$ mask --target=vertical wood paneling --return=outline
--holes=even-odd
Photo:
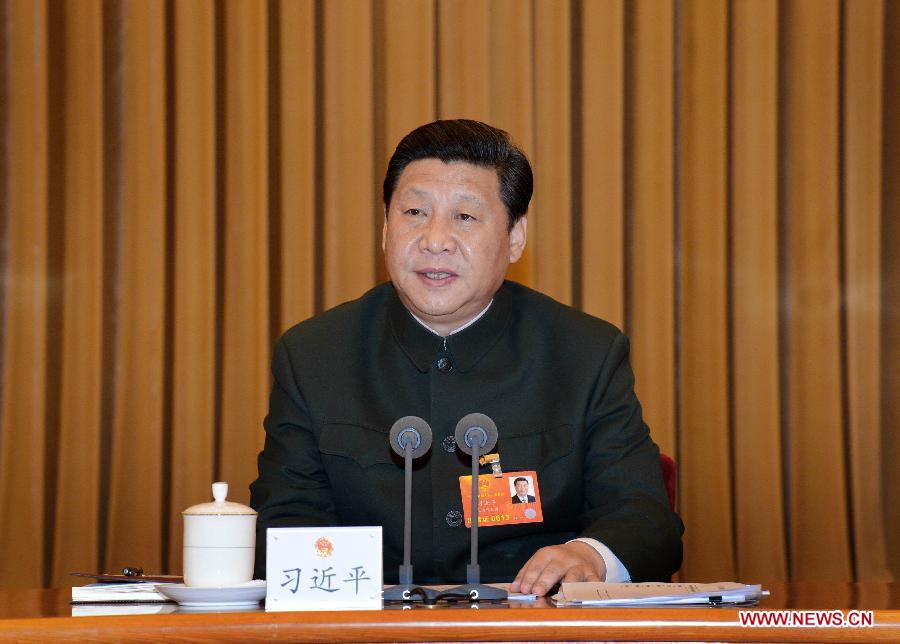
[[[839,6],[836,1],[794,0],[787,3],[789,51],[787,66],[787,135],[788,267],[789,418],[791,485],[791,572],[801,579],[847,579],[851,573],[846,529],[834,530],[833,525],[846,526],[847,516],[842,418],[839,246]]]
[[[224,268],[221,420],[219,478],[229,483],[229,498],[242,503],[249,501],[248,485],[256,476],[255,457],[263,443],[259,426],[266,409],[270,379],[267,366],[271,348],[269,340],[268,239],[267,66],[267,3],[262,0],[231,0],[225,4],[225,177]]]
[[[630,209],[629,316],[626,322],[632,343],[632,362],[636,375],[636,389],[644,408],[644,416],[661,450],[677,458],[675,428],[674,211],[674,174],[673,161],[674,127],[673,107],[674,81],[673,42],[674,16],[672,4],[651,0],[638,0],[628,4],[631,31],[629,52],[631,75],[625,82],[631,86],[630,120],[626,143],[630,150],[626,199]]]
[[[680,232],[680,389],[680,426],[686,429],[681,434],[679,453],[681,462],[681,506],[684,521],[692,527],[685,537],[684,578],[711,581],[734,577],[732,523],[723,519],[731,514],[731,490],[728,349],[728,233],[727,188],[728,6],[718,0],[691,0],[684,3],[681,18],[680,63],[684,70],[679,100]]]
[[[378,150],[379,168],[384,169],[397,143],[411,130],[434,119],[437,107],[435,103],[435,49],[434,28],[436,15],[434,3],[414,0],[385,0],[383,7],[384,43],[382,48],[384,57],[384,137],[382,149]]]
[[[731,169],[732,283],[732,384],[735,478],[736,578],[786,580],[781,433],[778,312],[778,171],[778,8],[775,0],[739,0],[733,3],[732,28]],[[766,481],[763,485],[741,484],[747,481]]]
[[[436,15],[434,3],[412,0],[386,0],[383,4],[384,45],[381,50],[383,58],[383,79],[375,78],[376,84],[383,83],[383,136],[376,154],[375,175],[373,179],[379,187],[383,171],[398,142],[411,130],[435,119],[437,108],[435,97],[435,49],[434,28]],[[379,216],[383,210],[381,200],[376,198],[374,205]],[[381,229],[376,227],[379,248],[381,245]],[[379,275],[379,281],[387,278],[386,271]],[[379,251],[377,265],[384,265]],[[377,196],[383,193],[376,190]]]
[[[533,16],[528,3],[518,0],[493,0],[490,4],[489,24],[491,33],[489,58],[490,90],[489,103],[490,123],[508,132],[529,158],[533,158],[535,149],[534,114],[534,84],[535,72],[532,57]],[[537,261],[533,245],[529,240],[524,252],[516,264],[511,265],[508,275],[509,279],[531,284],[535,282]],[[527,232],[534,233],[535,218],[529,218]],[[528,214],[535,212],[533,201]]]
[[[161,549],[163,414],[166,201],[165,196],[165,61],[163,4],[150,0],[137,0],[124,4],[122,32],[123,42],[124,99],[121,137],[123,168],[119,238],[118,279],[119,297],[112,455],[106,565],[113,570],[138,560],[148,570],[161,569]],[[134,512],[135,499],[141,499],[142,512]]]
[[[173,309],[172,406],[171,499],[168,511],[169,534],[168,569],[173,572],[181,571],[182,551],[182,509],[208,499],[210,483],[214,480],[216,349],[216,181],[215,44],[214,5],[211,0],[174,4],[173,11],[174,120],[172,124],[174,143],[173,229],[174,241]]]
[[[103,196],[103,48],[102,5],[100,0],[80,3],[77,11],[65,6],[64,53],[66,64],[66,80],[62,89],[65,112],[61,145],[63,150],[64,220],[63,311],[58,471],[52,584],[63,587],[69,583],[68,573],[74,570],[94,570],[100,567],[98,547],[100,464],[101,411],[103,360],[104,209]]]
[[[535,59],[535,183],[538,187],[533,200],[530,241],[531,251],[540,270],[535,277],[535,287],[563,303],[572,304],[572,239],[571,178],[572,150],[571,146],[570,13],[569,4],[546,0],[535,0],[534,47],[543,54]]]
[[[586,312],[604,318],[623,329],[625,322],[624,157],[624,102],[625,98],[624,81],[624,1],[618,0],[607,2],[586,2],[582,8],[582,100],[578,108],[582,124],[581,151],[581,178],[582,226],[581,251],[582,309]]]
[[[881,262],[881,159],[882,99],[883,3],[879,0],[845,3],[845,58],[843,68],[844,115],[843,119],[845,184],[844,197],[844,227],[847,357],[846,378],[848,393],[854,543],[866,546],[854,548],[856,573],[859,580],[886,580],[890,578],[887,568],[881,484],[882,455],[881,444],[880,320]]]
[[[531,128],[535,118],[534,101],[534,87],[537,72],[531,52],[536,37],[535,22],[540,16],[533,14],[528,3],[520,0],[493,0],[489,5],[490,11],[487,19],[491,36],[487,64],[487,71],[489,75],[489,115],[490,123],[510,133],[515,141],[530,158],[534,151],[535,134]],[[558,48],[551,53],[555,56]]]
[[[488,28],[490,3],[479,0],[438,0],[439,28],[437,36],[438,58],[438,116],[443,119],[466,118],[486,121],[490,119],[489,48],[492,36]],[[522,1],[519,6],[525,11],[528,5]]]
[[[881,323],[881,384],[882,398],[881,402],[882,428],[881,447],[883,451],[882,474],[882,487],[884,495],[884,515],[889,563],[894,580],[900,578],[900,539],[895,538],[900,532],[900,469],[896,465],[900,460],[900,419],[900,348],[900,252],[900,216],[900,149],[900,120],[894,116],[900,114],[900,3],[886,2],[884,8],[884,71],[882,91],[883,95],[882,173],[881,301],[882,316]]]
[[[43,585],[44,559],[44,542],[45,462],[46,329],[47,303],[47,106],[46,97],[47,59],[46,6],[44,2],[22,0],[9,3],[9,59],[16,62],[10,69],[10,95],[8,135],[9,148],[7,185],[3,187],[8,205],[7,229],[4,233],[9,251],[3,273],[5,296],[0,432],[0,578],[9,585],[30,587]]]
[[[381,221],[373,196],[376,183],[373,173],[374,146],[372,116],[373,99],[372,94],[372,0],[337,0],[324,4],[324,127],[324,270],[323,278],[325,307],[329,308],[341,302],[355,298],[373,285],[375,274],[375,222]]]
[[[316,185],[316,170],[315,143],[317,123],[316,104],[316,71],[315,48],[316,33],[315,8],[311,0],[281,0],[278,38],[280,53],[280,140],[277,144],[280,161],[281,227],[279,232],[280,256],[279,292],[281,317],[277,327],[281,331],[314,314],[316,281],[315,215],[316,195],[322,186]]]

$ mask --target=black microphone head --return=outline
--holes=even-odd
[[[394,423],[390,431],[389,438],[392,449],[400,456],[404,456],[407,444],[412,445],[412,458],[417,458],[428,452],[432,443],[432,431],[429,424],[422,418],[415,416],[407,416],[401,418]]]
[[[495,447],[498,437],[498,430],[493,420],[485,414],[477,413],[470,413],[463,417],[458,423],[455,430],[455,438],[458,446],[466,454],[472,454],[473,448],[477,443],[480,454],[485,454]]]

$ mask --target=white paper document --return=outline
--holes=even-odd
[[[161,602],[141,603],[111,603],[83,603],[71,604],[71,617],[86,617],[128,615],[166,614],[178,611],[179,607],[175,602],[165,603]]]
[[[636,583],[570,582],[562,583],[560,591],[551,598],[558,605],[601,606],[650,606],[673,605],[722,605],[754,603],[769,592],[762,590],[761,585],[749,585],[732,582],[702,583]]]
[[[118,602],[147,603],[160,602],[164,603],[173,601],[155,589],[158,584],[153,582],[141,581],[142,582],[126,583],[115,582],[109,583],[96,583],[83,586],[72,587],[72,603],[95,603]]]

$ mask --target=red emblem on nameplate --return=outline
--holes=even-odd
[[[331,541],[325,537],[320,537],[315,543],[316,554],[321,557],[330,557],[333,553],[334,547]]]

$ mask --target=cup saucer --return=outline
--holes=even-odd
[[[208,588],[187,586],[183,584],[160,584],[156,586],[157,591],[176,602],[181,606],[203,608],[222,608],[251,607],[256,606],[266,596],[266,580],[254,580],[243,584],[225,587]]]

